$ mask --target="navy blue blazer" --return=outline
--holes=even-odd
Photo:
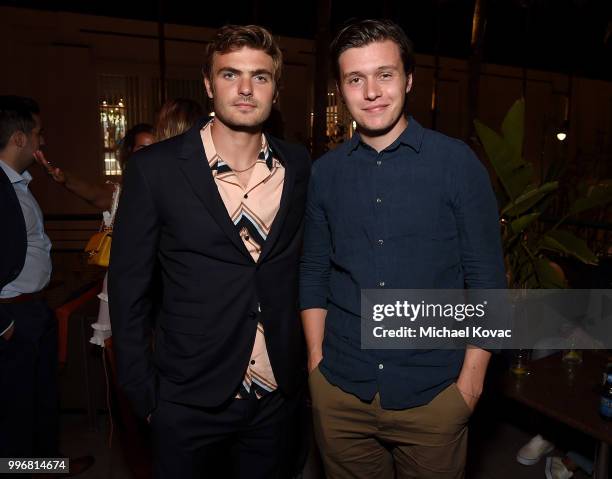
[[[264,325],[269,356],[280,391],[289,395],[297,391],[305,379],[304,341],[298,309],[298,264],[302,244],[303,218],[311,161],[305,148],[270,137],[268,141],[275,155],[285,167],[285,180],[279,209],[257,263],[253,261],[228,214],[212,176],[200,136],[204,120],[185,133],[143,149],[133,156],[127,169],[115,224],[109,274],[110,310],[119,381],[140,415],[145,416],[156,407],[157,398],[202,407],[216,407],[232,397],[241,381],[249,361],[258,321]],[[152,316],[156,318],[154,350],[150,344]],[[153,298],[151,292],[161,278],[161,294]]]

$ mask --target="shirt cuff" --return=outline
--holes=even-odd
[[[14,321],[11,321],[11,322],[7,328],[3,331],[0,334],[0,336],[3,336],[7,331],[13,327],[14,323]]]
[[[314,299],[306,301],[302,301],[299,305],[299,310],[302,311],[309,309],[328,309],[328,302],[327,298],[321,298],[319,299]]]

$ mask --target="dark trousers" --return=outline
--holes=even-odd
[[[302,438],[301,417],[303,401],[302,395],[287,399],[277,390],[257,400],[254,396],[246,399],[232,399],[218,408],[201,408],[159,400],[158,405],[151,418],[153,438],[154,473],[155,479],[168,479],[215,478],[284,479],[293,477],[296,473],[298,451]]]
[[[15,331],[9,342],[0,338],[0,409],[0,457],[58,457],[58,431],[59,415],[57,373],[58,364],[57,347],[57,323],[52,313],[44,301],[33,301],[15,304],[0,304],[2,314],[14,319]]]

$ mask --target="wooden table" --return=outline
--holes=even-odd
[[[531,362],[528,375],[518,377],[508,371],[502,379],[502,388],[505,395],[555,420],[581,431],[599,441],[595,459],[594,479],[608,479],[609,448],[612,443],[612,421],[606,421],[599,416],[600,386],[607,358],[605,354],[588,351],[584,351],[582,363],[571,366],[563,362],[559,353]]]

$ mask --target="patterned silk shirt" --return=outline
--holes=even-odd
[[[243,186],[235,173],[217,152],[212,139],[211,128],[213,120],[202,128],[201,135],[210,168],[220,195],[229,215],[253,260],[257,263],[263,244],[267,238],[272,223],[279,209],[285,173],[284,167],[273,155],[264,135],[262,133],[261,149],[247,185]],[[263,325],[258,323],[254,345],[248,367],[236,397],[245,398],[253,392],[258,398],[278,388],[267,351]]]

